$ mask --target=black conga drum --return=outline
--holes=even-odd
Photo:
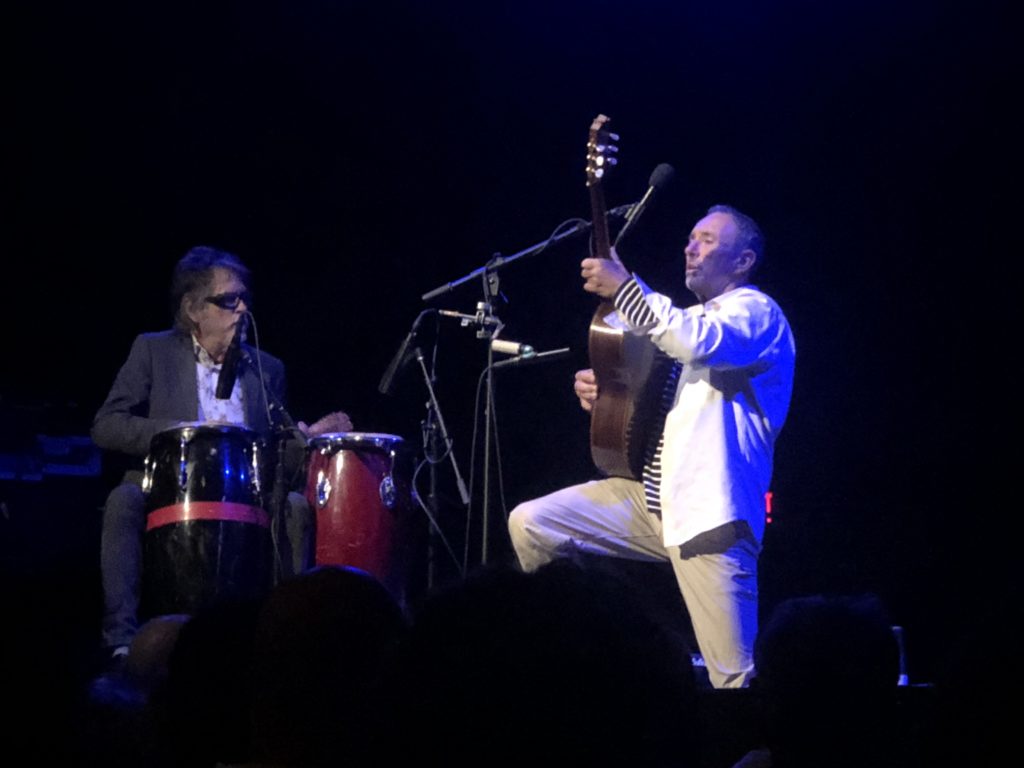
[[[270,493],[264,456],[268,449],[255,432],[237,425],[191,423],[163,431],[154,436],[145,464],[143,487],[147,500],[147,521],[144,539],[143,585],[140,614],[147,617],[175,613],[192,614],[216,602],[263,599],[273,584],[273,552],[269,513],[265,501]]]
[[[413,509],[411,487],[412,457],[403,438],[395,435],[375,433],[345,432],[324,434],[310,439],[307,449],[307,474],[306,495],[316,517],[316,564],[352,566],[367,571],[384,584],[401,603],[406,603],[415,584],[421,559],[419,526]]]

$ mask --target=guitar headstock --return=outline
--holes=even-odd
[[[618,141],[619,136],[605,128],[610,118],[600,113],[594,120],[590,127],[587,149],[587,186],[593,186],[600,183],[606,172],[609,168],[617,163],[616,154],[619,148],[613,143]]]

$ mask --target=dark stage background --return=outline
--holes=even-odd
[[[796,593],[876,591],[907,631],[912,677],[927,680],[950,635],[998,605],[1016,576],[1007,546],[1018,534],[1003,443],[1011,443],[1013,325],[1002,294],[1014,274],[1017,129],[1011,114],[1021,91],[1007,2],[582,3],[402,1],[58,3],[5,5],[3,371],[1,383],[7,557],[22,567],[65,569],[76,552],[90,564],[107,475],[20,472],[46,436],[83,437],[136,333],[168,326],[165,289],[172,264],[189,246],[204,243],[235,251],[254,268],[259,343],[289,365],[291,415],[309,421],[335,408],[350,412],[358,430],[402,435],[419,451],[427,393],[417,365],[403,369],[389,397],[376,387],[416,316],[428,305],[472,314],[484,288],[476,278],[429,303],[421,295],[542,242],[566,219],[589,216],[584,166],[587,128],[600,112],[620,135],[620,164],[603,184],[609,207],[638,200],[658,163],[673,164],[676,180],[646,211],[621,255],[652,284],[682,300],[681,249],[690,226],[711,203],[731,202],[760,220],[768,239],[767,263],[759,281],[787,311],[798,341],[798,367],[792,414],[777,447],[773,518],[763,556],[764,608]],[[572,372],[586,364],[586,335],[595,300],[581,290],[577,269],[588,242],[577,236],[499,269],[501,335],[545,349],[572,348],[564,360],[496,373],[497,456],[484,497],[482,408],[475,401],[487,347],[454,319],[426,323],[419,342],[434,357],[438,399],[473,499],[469,512],[458,503],[448,461],[435,467],[443,520],[454,552],[478,562],[486,506],[489,558],[507,557],[503,517],[515,502],[591,476],[586,419],[571,393]],[[439,569],[456,567],[441,547]]]

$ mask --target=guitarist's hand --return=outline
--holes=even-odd
[[[581,406],[585,411],[590,412],[593,406],[594,401],[598,399],[598,388],[595,374],[593,369],[586,369],[575,372],[574,391],[580,401]]]
[[[628,272],[612,248],[610,259],[594,258],[583,259],[581,263],[581,275],[584,280],[584,290],[606,299],[612,298],[618,289],[630,276]]]

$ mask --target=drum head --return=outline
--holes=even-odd
[[[334,433],[326,433],[309,440],[309,448],[313,450],[324,450],[329,451],[350,449],[357,450],[401,451],[405,449],[405,439],[397,435],[382,433],[347,432],[336,432]]]
[[[154,436],[145,462],[143,490],[147,498],[147,513],[168,506],[200,501],[207,502],[232,501],[263,508],[268,478],[265,458],[268,454],[256,432],[240,425],[201,423],[186,423],[159,432]]]
[[[258,436],[256,432],[243,425],[212,422],[193,421],[189,422],[181,422],[176,425],[157,432],[153,439],[154,441],[172,439],[179,440],[183,439],[187,440],[199,436],[233,435],[246,440],[256,440]]]

